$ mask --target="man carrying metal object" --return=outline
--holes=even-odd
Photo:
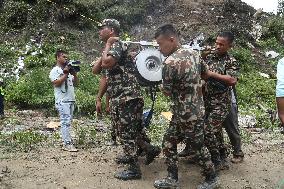
[[[116,178],[123,180],[140,179],[141,177],[141,173],[136,153],[138,145],[146,152],[146,160],[145,164],[151,163],[160,152],[160,148],[153,146],[141,138],[140,132],[142,131],[142,116],[144,103],[140,91],[140,87],[135,76],[132,73],[131,66],[127,64],[130,63],[124,53],[123,47],[121,43],[118,39],[120,25],[118,21],[114,19],[105,19],[102,23],[99,34],[102,41],[106,42],[104,50],[101,59],[101,68],[106,69],[106,87],[111,100],[111,109],[113,122],[117,123],[118,127],[118,133],[122,143],[124,154],[129,157],[128,166],[126,170],[120,171],[115,174]]]
[[[202,91],[201,74],[207,74],[207,67],[203,66],[199,61],[199,57],[198,52],[187,48],[182,48],[179,40],[178,33],[172,25],[168,24],[157,29],[155,36],[161,52],[164,56],[168,56],[164,62],[162,72],[162,90],[166,96],[170,96],[173,103],[172,110],[173,115],[169,127],[166,132],[163,139],[163,152],[166,157],[166,161],[168,176],[162,180],[155,180],[154,187],[159,189],[166,188],[178,188],[178,168],[176,163],[178,159],[177,150],[177,144],[185,139],[191,144],[192,148],[198,156],[199,159],[203,168],[203,172],[205,176],[205,181],[197,187],[200,189],[209,188],[215,188],[218,184],[214,166],[211,160],[210,154],[203,144],[204,138],[204,118],[205,112],[202,95]]]

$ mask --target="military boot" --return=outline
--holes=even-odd
[[[199,185],[198,185],[197,189],[214,189],[218,187],[219,185],[218,178],[216,174],[217,173],[209,173],[211,174],[207,174],[203,183]]]
[[[150,145],[152,146],[148,147],[146,155],[146,159],[144,163],[145,165],[149,165],[150,164],[154,161],[155,157],[157,157],[161,152],[161,148],[157,146],[154,146]]]
[[[131,163],[131,157],[126,155],[119,155],[115,158],[115,162],[118,164],[127,164]]]
[[[228,156],[227,150],[226,148],[222,148],[221,150],[220,148],[220,156],[221,162],[220,169],[223,170],[228,170],[230,166],[227,156]]]
[[[140,147],[139,146],[136,152],[136,154],[138,157],[142,157],[146,155],[146,151],[144,150]]]
[[[219,151],[210,151],[212,163],[213,163],[215,168],[216,172],[219,172],[221,169],[221,162],[220,155]]]
[[[139,166],[136,161],[136,163],[131,163],[127,169],[122,171],[117,172],[114,177],[121,180],[136,180],[141,179],[141,171]]]
[[[156,180],[154,183],[154,187],[158,189],[179,189],[178,176],[178,171],[177,166],[172,166],[174,167],[168,167],[168,177],[164,178],[165,179]]]

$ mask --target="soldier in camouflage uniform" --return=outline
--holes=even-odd
[[[197,52],[189,49],[182,48],[180,44],[177,32],[173,26],[169,24],[162,26],[156,32],[155,37],[160,48],[161,53],[167,57],[163,65],[162,76],[163,74],[162,89],[165,95],[170,96],[173,103],[172,108],[173,115],[169,127],[166,132],[163,139],[163,150],[166,160],[168,175],[165,179],[156,180],[154,184],[155,188],[178,188],[178,168],[176,163],[178,159],[177,152],[177,144],[185,138],[191,144],[192,148],[198,156],[200,163],[203,167],[203,172],[206,178],[204,182],[197,188],[215,188],[217,185],[217,179],[213,163],[211,161],[210,154],[203,144],[204,138],[204,116],[205,112],[202,92],[201,73],[206,73],[207,67],[201,65],[199,61],[199,56]]]
[[[101,63],[101,67],[106,70],[106,77],[107,81],[105,87],[107,87],[107,92],[111,100],[112,121],[117,124],[118,133],[122,143],[124,154],[129,157],[128,166],[126,170],[115,173],[116,178],[124,180],[137,179],[141,179],[141,173],[136,153],[138,145],[146,151],[146,160],[145,164],[151,163],[154,159],[160,153],[160,149],[151,145],[145,141],[141,140],[142,121],[143,107],[144,103],[140,91],[140,87],[137,81],[136,77],[133,73],[133,62],[128,61],[127,57],[120,41],[118,41],[119,30],[120,26],[118,21],[114,19],[105,19],[100,29],[100,37],[106,44],[102,56]]]
[[[228,51],[231,47],[234,37],[231,32],[223,32],[218,35],[215,44],[217,49],[212,53],[208,54],[205,58],[205,61],[209,67],[209,70],[215,73],[217,79],[209,78],[204,86],[204,100],[207,123],[205,139],[205,142],[211,154],[213,162],[221,169],[228,169],[229,165],[227,161],[227,151],[224,142],[222,126],[224,122],[230,111],[231,105],[231,85],[235,85],[238,76],[239,66],[235,59],[228,54]],[[221,162],[218,157],[218,155],[221,159]]]

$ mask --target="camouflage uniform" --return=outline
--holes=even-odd
[[[175,171],[177,172],[177,167],[176,163],[177,159],[177,144],[185,138],[189,143],[198,156],[199,159],[206,175],[214,172],[214,167],[210,159],[210,154],[203,144],[204,138],[204,104],[202,94],[201,72],[205,71],[206,67],[199,63],[199,57],[197,52],[187,49],[178,49],[165,60],[162,73],[163,73],[163,88],[164,92],[169,93],[172,101],[173,102],[172,107],[173,116],[171,120],[170,125],[164,136],[163,143],[163,151],[166,157],[166,163],[168,167],[168,172]]]
[[[140,86],[139,86],[135,76],[132,74],[130,69],[127,64],[127,60],[125,56],[120,42],[115,42],[112,46],[108,54],[114,57],[118,61],[114,67],[107,70],[106,74],[107,78],[107,93],[109,94],[111,101],[112,116],[113,122],[117,124],[118,128],[118,133],[121,139],[123,145],[123,149],[125,154],[133,159],[133,162],[136,162],[137,158],[136,153],[137,148],[137,144],[136,140],[141,129],[142,118],[143,108],[143,99],[140,93]]]
[[[216,81],[207,81],[204,86],[204,100],[206,116],[207,124],[206,122],[205,137],[205,141],[206,145],[210,151],[212,156],[220,151],[221,158],[226,158],[226,149],[224,145],[223,133],[222,128],[222,124],[226,118],[229,113],[230,108],[231,104],[231,88],[227,86],[223,83],[218,83],[220,82]],[[206,57],[205,62],[207,63],[209,70],[224,75],[229,75],[236,78],[238,74],[239,66],[235,59],[227,54],[221,57],[216,54],[210,54]]]

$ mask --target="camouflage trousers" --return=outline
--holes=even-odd
[[[136,153],[137,149],[137,139],[139,135],[139,133],[142,129],[142,119],[143,109],[144,103],[142,99],[132,99],[134,100],[130,100],[125,103],[115,107],[113,107],[112,112],[112,120],[114,124],[115,122],[117,129],[117,133],[121,141],[125,155],[130,157],[134,160],[132,161],[137,161],[137,157]]]
[[[210,154],[208,150],[204,145],[204,119],[199,119],[195,121],[180,122],[174,114],[173,117],[163,139],[163,152],[166,157],[166,165],[168,166],[168,171],[170,171],[169,169],[177,169],[177,163],[178,158],[177,151],[177,144],[184,140],[186,140],[188,144],[192,147],[192,149],[196,154],[205,175],[210,174],[214,171],[214,166],[212,162],[211,163],[211,158]]]
[[[229,111],[230,105],[221,103],[217,105],[214,106],[210,105],[206,105],[206,102],[205,104],[205,118],[206,116],[205,123],[205,144],[206,146],[209,150],[211,154],[212,158],[217,157],[225,158],[227,156],[225,142],[224,144],[223,129],[223,124],[225,120],[229,113]]]

